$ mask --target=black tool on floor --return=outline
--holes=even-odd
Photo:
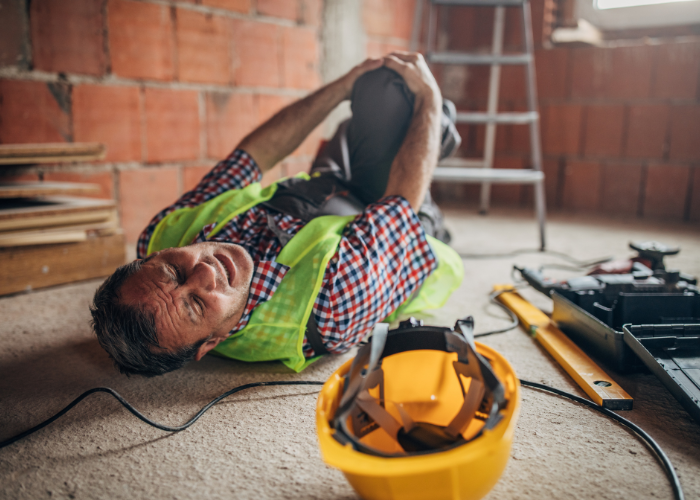
[[[630,248],[637,253],[629,259],[608,261],[591,267],[586,275],[561,281],[545,277],[541,270],[514,266],[528,284],[553,299],[554,305],[552,317],[561,330],[584,349],[618,372],[632,372],[649,367],[696,421],[700,423],[700,293],[697,278],[677,270],[668,270],[663,258],[679,254],[680,248],[651,241],[629,243]]]

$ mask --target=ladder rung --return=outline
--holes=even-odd
[[[483,168],[459,168],[438,166],[435,170],[433,176],[433,180],[445,180],[457,182],[474,183],[488,182],[499,184],[536,184],[543,181],[544,177],[543,172],[531,169],[505,169]]]
[[[430,0],[432,4],[439,5],[466,6],[521,6],[526,0]]]
[[[427,55],[428,61],[434,63],[460,65],[485,65],[496,64],[507,65],[528,64],[533,60],[531,54],[525,53],[496,55],[490,54],[475,54],[455,52],[434,52]]]
[[[534,122],[539,119],[539,114],[535,111],[530,112],[508,113],[491,114],[476,112],[458,112],[456,118],[456,123],[463,123],[484,124],[488,123],[505,124],[526,124]]]
[[[484,158],[456,158],[447,158],[441,161],[439,164],[442,167],[467,167],[478,168],[480,169],[486,166]]]

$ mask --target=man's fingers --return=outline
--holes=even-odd
[[[402,77],[406,78],[409,69],[409,65],[394,55],[390,54],[390,55],[384,57],[384,65],[400,74]]]
[[[399,59],[405,62],[409,62],[414,63],[420,60],[423,56],[419,53],[414,53],[402,51],[393,51],[390,55],[394,56]]]

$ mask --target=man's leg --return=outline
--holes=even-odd
[[[366,204],[376,201],[384,194],[393,160],[402,144],[410,123],[413,111],[413,95],[399,75],[388,68],[381,68],[365,74],[357,80],[352,93],[352,118],[340,125],[334,136],[318,154],[311,171],[331,172],[346,182],[354,195]],[[427,233],[444,241],[450,239],[442,224],[442,214],[428,193],[419,214]],[[452,122],[453,116],[448,116],[447,111],[443,119],[443,128],[441,153],[443,157],[448,155],[459,145],[460,139]]]

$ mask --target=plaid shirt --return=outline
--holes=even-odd
[[[373,203],[347,225],[337,251],[328,264],[313,310],[320,334],[328,351],[336,354],[344,352],[361,341],[374,325],[389,315],[414,292],[437,266],[437,261],[427,241],[419,220],[406,200],[399,196],[390,196]],[[241,245],[250,253],[255,265],[249,297],[241,320],[230,333],[235,333],[246,326],[255,307],[271,298],[289,268],[275,261],[283,246],[268,225],[267,214],[272,216],[278,228],[293,237],[305,224],[302,220],[256,206],[230,220],[215,236],[208,240],[206,236],[213,230],[214,223],[204,227],[192,243],[204,241],[222,241]],[[180,208],[197,206],[228,190],[239,189],[261,180],[262,174],[252,157],[242,150],[236,150],[227,158],[219,163],[200,182],[195,189],[186,193],[177,201],[156,215],[140,236],[137,246],[138,258],[145,258],[149,241],[157,224],[168,214]],[[305,357],[313,356],[314,352],[305,337],[303,347]]]

